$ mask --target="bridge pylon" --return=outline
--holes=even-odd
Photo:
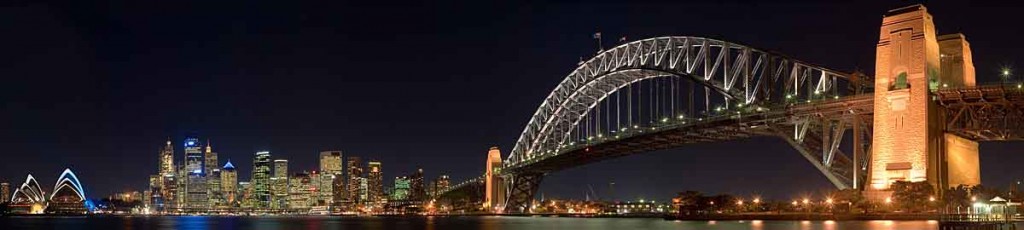
[[[937,36],[932,17],[923,5],[914,5],[889,11],[882,20],[880,39],[876,48],[876,61],[872,147],[869,166],[869,185],[866,189],[867,198],[879,201],[890,196],[889,186],[895,181],[927,182],[940,192],[954,183],[971,185],[980,183],[977,167],[977,142],[945,134],[945,119],[941,108],[933,98],[933,93],[941,88],[974,86],[974,71],[969,47],[962,36]]]

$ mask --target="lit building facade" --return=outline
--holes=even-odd
[[[185,189],[186,193],[185,201],[186,205],[186,212],[205,212],[209,205],[206,177],[206,172],[204,172],[204,156],[197,138],[191,137],[187,137],[184,143],[186,177],[187,181]]]
[[[367,176],[368,192],[367,203],[373,206],[377,206],[385,199],[384,195],[383,184],[383,177],[382,166],[381,162],[377,161],[369,161],[367,169],[368,169]]]
[[[217,152],[213,151],[210,141],[208,140],[205,148],[204,155],[205,156],[204,171],[206,174],[207,180],[208,207],[213,208],[222,208],[225,204],[221,183],[221,174],[222,172],[219,163]]]
[[[4,183],[0,183],[0,204],[2,204],[10,202],[11,196],[10,188],[10,184],[7,182],[2,182]]]
[[[222,191],[225,204],[228,208],[238,206],[238,200],[237,202],[238,193],[238,189],[237,172],[235,166],[228,160],[221,170],[220,179],[221,191]]]
[[[287,209],[288,199],[289,194],[288,191],[288,161],[283,159],[275,159],[273,165],[274,163],[273,175],[270,179],[271,183],[271,189],[272,199],[270,208],[276,210]]]
[[[932,18],[923,5],[914,5],[889,11],[882,21],[879,43],[876,50],[875,95],[871,161],[869,165],[867,195],[870,200],[881,200],[890,196],[889,186],[895,181],[928,182],[938,191],[952,185],[951,181],[971,185],[980,183],[977,167],[977,143],[972,141],[943,133],[945,122],[939,106],[931,100],[931,92],[944,87],[973,86],[975,81],[969,46],[962,35],[942,36],[941,47]]]
[[[410,182],[408,177],[396,177],[394,181],[394,186],[393,191],[391,195],[391,200],[406,200],[409,198]]]
[[[483,208],[490,211],[499,210],[501,209],[505,202],[505,194],[504,183],[500,176],[500,173],[502,162],[500,150],[498,147],[491,147],[488,152],[486,164],[485,181],[485,199],[483,204]]]
[[[351,211],[355,208],[355,204],[357,204],[361,201],[360,198],[360,186],[363,170],[361,166],[361,159],[356,156],[349,156],[346,161],[347,177],[346,199],[343,201],[346,211]]]
[[[319,200],[329,206],[335,206],[337,202],[335,202],[336,199],[340,200],[342,196],[343,184],[343,156],[341,151],[322,151],[320,154],[319,164],[320,162],[320,184],[319,188],[320,198]]]
[[[251,179],[252,193],[251,197],[253,197],[252,208],[257,209],[266,209],[270,208],[271,198],[270,183],[271,169],[272,165],[270,160],[271,154],[269,151],[260,151],[255,154],[253,169],[253,175]]]

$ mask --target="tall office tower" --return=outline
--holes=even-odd
[[[404,177],[396,177],[394,181],[394,187],[393,192],[391,195],[391,200],[407,200],[408,198],[410,186],[410,182],[408,177],[402,176]]]
[[[176,185],[177,190],[176,195],[176,205],[175,207],[177,212],[181,212],[186,208],[188,199],[187,192],[188,174],[189,174],[184,165],[177,165]]]
[[[260,151],[255,153],[252,181],[252,193],[253,201],[252,208],[259,209],[266,209],[270,208],[271,198],[270,184],[271,168],[271,161],[270,159],[271,155],[269,151]]]
[[[503,179],[499,176],[502,163],[500,149],[497,147],[491,147],[488,152],[485,176],[485,200],[483,204],[484,209],[488,211],[492,211],[503,208],[502,206],[505,202],[505,189]]]
[[[343,174],[342,161],[342,151],[322,151],[320,154],[320,184],[319,189],[320,196],[319,200],[329,206],[335,206],[335,201],[336,197],[340,197],[340,182]]]
[[[0,204],[1,204],[9,202],[12,197],[10,191],[10,184],[7,182],[3,182],[1,183],[0,184]]]
[[[238,197],[237,197],[240,208],[247,209],[253,209],[254,207],[255,199],[253,195],[253,185],[249,182],[238,182],[238,192],[237,190]]]
[[[185,139],[184,147],[185,157],[185,168],[187,173],[186,194],[187,192],[186,205],[187,212],[205,212],[209,206],[208,194],[206,182],[206,173],[203,168],[204,160],[203,153],[197,138],[189,137]]]
[[[384,199],[383,194],[383,180],[382,166],[381,162],[377,161],[369,161],[368,164],[367,182],[368,186],[368,201],[374,205],[376,205]]]
[[[288,192],[289,190],[288,202],[288,206],[291,211],[302,213],[306,213],[314,205],[315,197],[313,193],[315,189],[313,182],[313,175],[307,172],[294,173],[289,180]]]
[[[421,168],[409,176],[410,186],[410,190],[409,199],[413,201],[420,202],[427,200],[426,194],[423,173],[423,169]]]
[[[309,178],[308,186],[310,190],[309,193],[311,201],[309,205],[314,206],[322,206],[327,204],[320,200],[321,196],[321,178],[322,180],[321,174],[316,171],[311,172],[307,174]]]
[[[347,189],[346,193],[347,197],[345,202],[348,204],[346,209],[351,210],[356,206],[354,205],[360,203],[360,186],[363,170],[361,166],[360,158],[356,156],[349,156],[346,163],[348,183]]]
[[[224,202],[223,195],[221,189],[221,172],[218,160],[218,154],[212,150],[212,145],[208,139],[204,153],[205,156],[204,171],[207,177],[208,208],[217,208],[223,206]]]
[[[161,193],[163,182],[161,175],[150,175],[149,182],[149,189],[145,191],[146,196],[145,199],[146,206],[149,207],[149,211],[156,213],[162,212],[164,208],[163,198]]]
[[[175,167],[173,157],[174,152],[171,140],[169,138],[166,142],[166,146],[160,150],[160,164],[159,173],[162,175],[175,174]]]
[[[288,161],[284,159],[276,159],[274,162],[273,176],[270,178],[271,182],[271,190],[272,198],[271,208],[278,210],[287,209],[288,189]]]
[[[221,170],[220,175],[220,179],[221,191],[223,195],[225,206],[229,207],[237,207],[237,194],[238,187],[237,176],[237,172],[234,165],[228,160]]]
[[[434,196],[440,195],[440,192],[448,189],[450,185],[449,175],[441,175],[436,179],[435,184],[436,187]]]
[[[358,177],[357,180],[358,184],[357,186],[357,190],[356,194],[358,195],[358,200],[360,204],[364,204],[369,203],[366,201],[369,201],[369,196],[368,181],[366,177]]]
[[[166,213],[175,212],[179,207],[178,205],[180,200],[179,195],[179,186],[180,182],[176,173],[172,173],[163,175],[161,180],[162,184],[161,189],[164,201],[163,212]]]

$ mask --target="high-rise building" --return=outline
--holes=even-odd
[[[409,196],[409,200],[417,202],[424,202],[427,198],[425,187],[423,172],[423,168],[419,168],[416,172],[409,176],[410,187]]]
[[[347,204],[345,208],[349,211],[352,211],[356,204],[360,203],[361,199],[360,186],[363,170],[361,166],[361,161],[359,157],[355,156],[349,156],[346,163],[348,183],[346,194],[348,196],[344,202]]]
[[[218,154],[212,150],[211,142],[208,139],[205,149],[204,156],[205,154],[204,172],[207,176],[207,180],[208,207],[213,208],[221,208],[225,203],[221,188],[221,171],[218,160]]]
[[[181,212],[186,208],[187,204],[187,194],[188,174],[189,174],[184,165],[176,165],[177,171],[176,178],[175,182],[177,190],[175,193],[176,195],[176,200],[175,204],[176,212]]]
[[[377,161],[369,161],[368,164],[367,182],[368,186],[368,201],[374,205],[376,205],[381,202],[385,199],[383,192],[383,180],[382,166],[381,162]]]
[[[164,205],[163,198],[161,193],[163,182],[163,177],[160,175],[150,175],[149,180],[149,189],[144,192],[145,196],[144,200],[145,202],[145,206],[152,212],[158,213],[164,211]]]
[[[501,167],[502,163],[500,149],[497,147],[491,147],[488,152],[485,176],[485,199],[483,204],[483,208],[488,211],[493,211],[497,209],[501,209],[505,202],[505,189],[503,180],[500,176]]]
[[[435,180],[434,185],[434,189],[435,193],[430,196],[436,196],[440,195],[440,192],[448,189],[450,185],[450,180],[448,175],[441,175]]]
[[[394,186],[393,191],[391,195],[391,200],[407,200],[408,198],[410,186],[409,178],[404,176],[402,177],[396,177],[394,181]]]
[[[1,183],[0,184],[0,204],[1,204],[9,202],[12,197],[10,191],[10,184],[7,182],[3,182]]]
[[[187,212],[205,212],[209,205],[208,193],[206,181],[206,173],[203,166],[204,162],[204,156],[197,138],[189,137],[185,139],[184,147],[185,157],[185,168],[187,173],[186,194],[186,206]]]
[[[252,193],[253,201],[252,208],[259,209],[266,209],[270,208],[271,198],[270,184],[271,168],[271,159],[270,161],[271,153],[268,151],[260,151],[255,153],[252,181]]]
[[[270,178],[271,184],[271,191],[272,197],[271,208],[278,210],[285,209],[287,208],[289,192],[288,191],[288,160],[282,159],[276,159],[274,162],[273,177]]]
[[[238,200],[241,208],[246,209],[254,209],[256,201],[254,195],[253,197],[254,189],[250,182],[238,182],[238,190],[237,192],[238,196]]]
[[[342,151],[322,151],[320,154],[320,184],[318,192],[320,193],[319,201],[329,206],[335,206],[335,200],[341,198],[343,168],[342,165]]]
[[[358,194],[358,199],[359,203],[365,203],[369,200],[369,196],[368,181],[366,177],[358,177],[357,180],[357,184],[358,182],[357,189],[358,187],[356,194]]]
[[[160,161],[159,172],[162,175],[175,174],[175,167],[173,157],[174,159],[173,153],[174,154],[172,143],[169,137],[166,142],[166,146],[162,149],[160,151],[159,157]]]
[[[227,207],[236,207],[237,203],[238,191],[237,172],[234,166],[229,159],[226,164],[222,168],[220,176],[221,180],[220,184],[223,195],[224,200]]]
[[[315,177],[307,172],[302,172],[293,174],[289,181],[288,192],[289,194],[287,204],[290,210],[301,213],[307,212],[314,204],[315,197],[313,193],[315,189],[312,179]]]

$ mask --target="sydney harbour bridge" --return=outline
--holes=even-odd
[[[656,37],[624,43],[600,52],[571,71],[540,104],[516,142],[510,154],[493,170],[439,192],[437,199],[468,190],[489,193],[482,196],[484,209],[493,212],[526,212],[545,175],[569,168],[630,155],[680,147],[698,143],[731,141],[757,136],[776,137],[788,143],[839,189],[854,189],[882,194],[893,180],[926,181],[938,187],[955,184],[977,184],[977,141],[1015,141],[1024,139],[1024,91],[1018,83],[976,84],[969,46],[962,34],[936,36],[930,16],[922,5],[891,10],[883,20],[875,74],[847,73],[746,45],[717,39],[689,36]]]

